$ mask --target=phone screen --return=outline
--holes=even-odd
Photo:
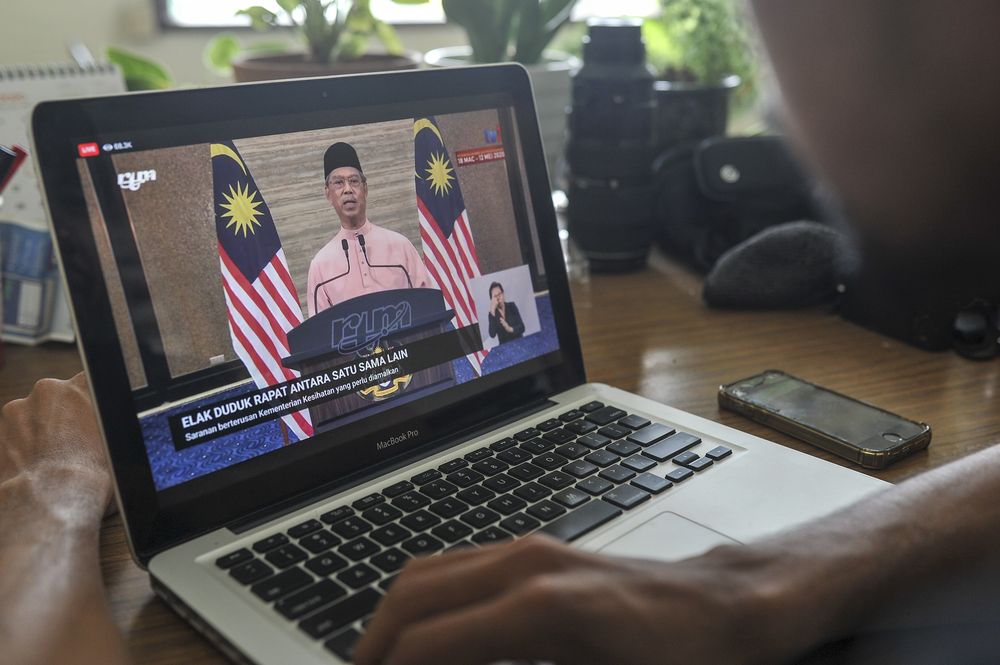
[[[890,413],[856,401],[781,373],[769,372],[732,386],[732,394],[739,399],[808,426],[838,439],[876,450],[890,449],[902,441],[915,437],[923,431],[922,426]]]

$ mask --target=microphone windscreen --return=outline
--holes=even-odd
[[[342,239],[342,248],[346,253],[349,249],[349,247],[347,239]]]

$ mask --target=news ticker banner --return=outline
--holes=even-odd
[[[288,414],[370,388],[468,355],[483,348],[478,325],[472,325],[383,350],[365,357],[359,357],[341,366],[301,376],[297,379],[255,390],[233,398],[204,405],[169,417],[168,421],[175,449],[189,448],[216,438],[274,420]]]

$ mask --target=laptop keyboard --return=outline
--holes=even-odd
[[[700,456],[691,451],[702,439],[595,400],[501,439],[348,504],[343,505],[219,557],[214,563],[284,618],[297,623],[299,629],[347,662],[368,618],[408,558],[506,540],[538,531],[568,542],[578,538],[730,455],[732,450],[721,445]],[[663,477],[649,471],[670,459],[675,467]]]

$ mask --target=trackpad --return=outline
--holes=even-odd
[[[703,553],[716,546],[724,544],[740,544],[731,538],[672,512],[664,512],[654,517],[603,547],[598,551],[609,555],[669,561],[687,558]]]

